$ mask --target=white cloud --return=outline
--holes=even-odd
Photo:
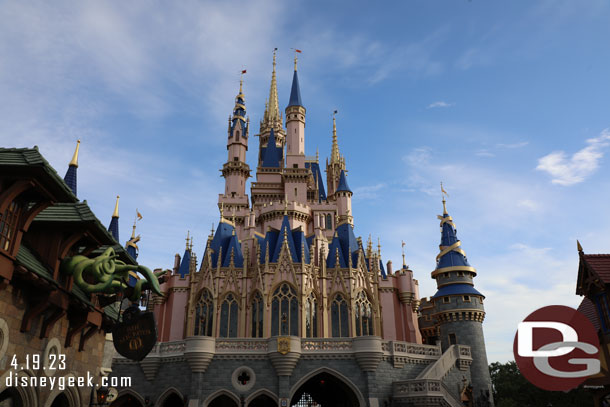
[[[379,198],[383,195],[379,191],[386,187],[386,183],[378,183],[378,184],[366,186],[361,186],[354,189],[354,199],[374,199]]]
[[[506,149],[515,149],[524,147],[528,145],[530,143],[527,141],[522,141],[524,142],[520,142],[509,144],[500,143],[496,145],[497,148]]]
[[[587,146],[573,154],[569,159],[564,151],[559,151],[553,152],[539,159],[537,168],[535,169],[546,172],[552,176],[552,183],[567,186],[573,185],[582,182],[596,171],[604,154],[604,150],[610,143],[610,129],[606,129],[602,131],[598,137],[586,140]]]
[[[455,105],[455,103],[448,103],[444,101],[439,101],[432,103],[426,107],[428,108],[426,109],[438,108],[442,108],[451,107]]]
[[[475,152],[475,155],[481,157],[495,157],[495,154],[490,152],[489,151],[485,149],[482,149]]]

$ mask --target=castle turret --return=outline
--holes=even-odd
[[[345,160],[340,155],[337,139],[336,119],[333,114],[333,132],[331,152],[330,161],[327,160],[326,170],[327,174],[327,186],[328,192],[327,197],[332,198],[335,192],[338,188],[341,171],[345,169]],[[333,113],[336,114],[337,110]]]
[[[437,268],[432,272],[432,276],[437,282],[438,291],[431,298],[439,327],[440,340],[443,351],[455,344],[470,345],[473,362],[470,368],[473,388],[473,397],[477,400],[485,400],[489,399],[492,407],[491,384],[485,347],[482,325],[485,314],[483,303],[484,296],[474,288],[473,279],[476,275],[476,270],[468,263],[466,255],[457,236],[457,232],[451,216],[447,213],[445,200],[443,199],[443,215],[439,217],[442,237],[440,247],[440,252],[437,256]]]
[[[108,230],[112,235],[117,242],[119,241],[119,197],[117,194],[116,201],[114,211],[109,225]]]
[[[125,245],[127,253],[136,261],[139,253],[139,248],[137,244],[140,240],[140,235],[136,235],[135,230],[136,232],[136,220],[134,220],[134,223],[132,229],[132,233],[130,238],[126,243]]]
[[[335,192],[335,197],[337,204],[339,219],[340,222],[344,220],[351,224],[353,224],[352,208],[351,201],[353,193],[349,187],[344,170],[341,170],[340,174],[339,183]]]
[[[232,117],[229,118],[227,146],[228,154],[228,158],[222,169],[222,175],[225,179],[225,193],[219,196],[219,205],[223,203],[233,210],[239,211],[248,207],[249,203],[248,197],[245,191],[247,179],[250,177],[250,168],[246,161],[246,152],[248,149],[249,125],[249,119],[246,119],[245,97],[243,93],[243,80],[240,80],[240,87],[239,92],[235,99],[235,104]]]
[[[287,130],[286,141],[286,168],[305,168],[305,144],[304,140],[305,124],[305,120],[306,108],[302,105],[297,70],[297,58],[295,55],[294,66],[294,71],[291,91],[289,103],[286,109],[286,126]]]
[[[75,195],[77,195],[77,177],[78,159],[80,140],[78,140],[72,159],[69,164],[69,167],[65,175],[64,180],[65,182],[70,188]]]

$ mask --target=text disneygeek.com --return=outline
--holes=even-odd
[[[99,387],[131,387],[131,377],[101,377],[101,385],[94,384],[95,377],[88,372],[86,376],[74,376],[48,377],[43,376],[39,377],[30,376],[26,374],[21,374],[18,372],[10,372],[5,379],[5,383],[6,387],[29,387],[48,388],[52,391],[56,389],[63,391],[67,387]]]

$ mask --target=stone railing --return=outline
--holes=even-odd
[[[406,363],[429,363],[438,359],[441,355],[441,351],[440,347],[432,345],[426,345],[397,341],[384,341],[382,344],[382,350],[385,358],[392,362],[394,367],[398,368],[402,367]]]
[[[461,370],[465,370],[471,364],[472,360],[470,349],[470,347],[465,345],[452,345],[433,363],[427,367],[418,375],[417,379],[441,379],[457,364]]]
[[[393,383],[393,398],[398,400],[403,399],[409,400],[414,405],[461,407],[462,405],[447,389],[440,380],[430,379],[416,379],[403,381]]]

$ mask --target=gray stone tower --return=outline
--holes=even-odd
[[[485,314],[483,303],[484,296],[474,288],[473,279],[476,275],[476,271],[468,262],[465,253],[457,236],[457,232],[451,216],[447,213],[445,200],[443,198],[443,215],[439,217],[442,237],[440,247],[440,252],[436,257],[437,264],[436,269],[432,272],[432,276],[437,282],[438,292],[431,298],[434,308],[434,315],[439,328],[439,338],[444,352],[453,344],[470,345],[473,362],[470,368],[472,380],[472,396],[474,400],[474,406],[493,406],[492,390],[482,326]]]

